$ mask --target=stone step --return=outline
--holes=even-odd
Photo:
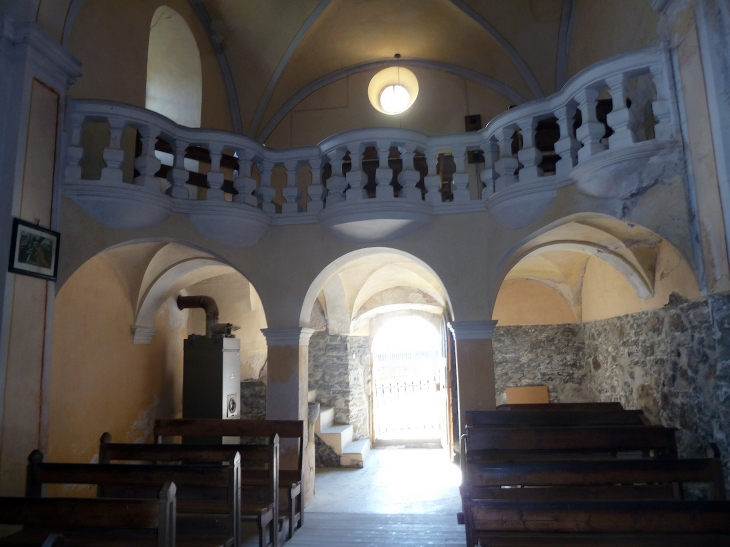
[[[369,439],[362,439],[360,440],[353,441],[344,446],[340,459],[340,462],[343,467],[363,468],[364,462],[371,448],[371,444]]]
[[[320,414],[318,419],[316,423],[318,428],[315,432],[320,433],[320,429],[326,429],[334,425],[334,408],[321,405],[320,408]]]

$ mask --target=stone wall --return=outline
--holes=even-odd
[[[334,408],[336,423],[351,424],[354,430],[353,439],[360,439],[370,437],[370,359],[368,339],[364,337],[341,335],[331,335],[324,332],[317,332],[310,338],[309,351],[309,390],[317,390],[317,400],[324,405]]]
[[[241,382],[240,407],[240,417],[243,419],[266,419],[266,384],[259,380],[246,380]]]
[[[619,401],[627,408],[641,408],[653,422],[679,428],[677,435],[680,457],[704,457],[706,444],[713,442],[719,446],[724,461],[726,482],[730,484],[730,297],[712,298],[708,301],[698,302],[681,301],[673,297],[664,308],[583,324],[586,357],[590,364],[589,385],[595,401]]]
[[[498,403],[503,402],[505,386],[511,385],[547,384],[552,402],[619,401],[626,408],[643,410],[652,422],[677,428],[678,449],[682,457],[703,457],[707,443],[717,443],[723,458],[726,482],[730,488],[730,296],[710,297],[707,301],[691,302],[672,296],[668,304],[660,309],[575,325],[551,325],[496,328],[494,335],[494,356]]]
[[[498,327],[494,331],[493,343],[497,404],[505,403],[505,386],[547,385],[551,402],[579,402],[591,400],[588,388],[588,373],[584,356],[584,343],[581,325],[568,324],[566,325],[545,325]]]

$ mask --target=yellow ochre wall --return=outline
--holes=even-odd
[[[103,256],[96,256],[83,265],[65,284],[57,296],[54,317],[53,350],[50,391],[49,460],[59,462],[96,462],[99,437],[107,430],[117,442],[151,442],[154,419],[160,417],[178,417],[181,411],[182,371],[182,341],[187,329],[188,312],[178,310],[171,298],[158,311],[154,326],[158,331],[150,345],[133,345],[130,327],[134,322],[133,311],[125,284],[115,268]]]

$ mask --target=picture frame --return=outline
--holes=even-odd
[[[57,278],[60,239],[59,233],[19,219],[13,218],[13,224],[9,268],[10,272],[39,278],[55,282]]]

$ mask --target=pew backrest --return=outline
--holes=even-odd
[[[90,529],[116,530],[120,536],[131,530],[157,530],[157,547],[174,547],[176,540],[176,488],[174,483],[166,482],[159,491],[156,499],[116,499],[80,498],[0,497],[0,521],[4,524],[19,524],[27,528],[19,534],[37,529],[56,531],[62,531]],[[64,543],[50,543],[54,545],[61,545]]]
[[[522,410],[518,411],[466,411],[466,425],[477,428],[490,427],[514,428],[519,427],[552,427],[587,426],[650,425],[648,421],[641,410],[606,410],[598,412],[583,410],[556,410],[549,412],[538,410]]]
[[[662,459],[676,459],[677,455],[675,429],[658,426],[586,426],[541,428],[537,427],[513,428],[471,428],[467,426],[463,448],[466,462],[482,459],[547,459],[557,457],[564,459],[579,459],[609,457],[621,452],[640,452],[644,455]]]

